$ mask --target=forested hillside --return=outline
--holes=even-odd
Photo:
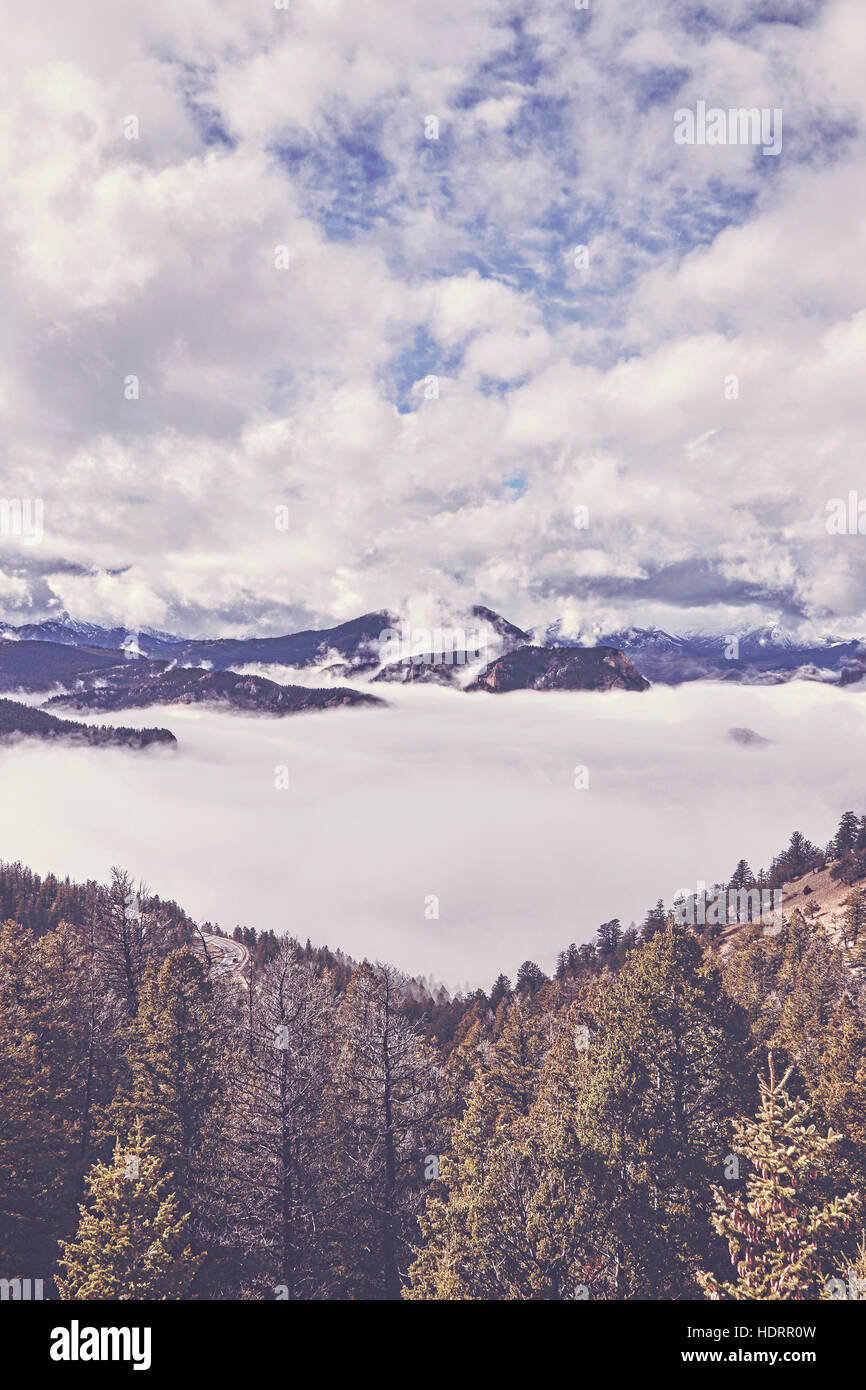
[[[245,979],[214,976],[194,922],[117,871],[108,887],[38,877],[17,865],[0,872],[0,1278],[44,1279],[51,1297],[66,1299],[569,1300],[826,1298],[866,1277],[866,1020],[861,970],[866,942],[866,821],[847,812],[832,843],[820,850],[797,832],[765,874],[740,861],[726,887],[777,886],[827,871],[846,889],[843,929],[836,940],[812,912],[794,911],[769,927],[745,914],[736,927],[683,925],[659,902],[640,925],[601,924],[594,942],[563,949],[553,979],[527,959],[513,984],[505,977],[467,997],[325,947],[236,927],[251,956]]]
[[[109,745],[142,748],[155,744],[172,746],[177,740],[169,730],[162,728],[138,729],[100,725],[88,725],[69,720],[63,720],[45,711],[9,699],[0,699],[0,741],[8,741],[26,737],[47,740],[62,740],[93,746],[105,746]]]

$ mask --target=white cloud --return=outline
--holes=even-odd
[[[37,568],[26,568],[12,538],[0,538],[6,616],[59,602],[82,616],[231,631],[330,621],[430,594],[489,602],[526,626],[584,609],[627,621],[719,622],[764,613],[866,627],[866,589],[856,555],[825,535],[825,501],[859,485],[862,474],[864,107],[855,43],[865,21],[855,0],[832,0],[817,13],[793,0],[770,23],[739,0],[713,8],[621,0],[585,14],[549,0],[504,10],[492,0],[306,3],[282,12],[237,1],[125,9],[100,1],[66,6],[46,27],[39,12],[16,14],[16,63],[6,62],[0,145],[0,276],[8,328],[0,349],[0,432],[8,457],[6,494],[45,498],[46,530]],[[778,161],[745,147],[685,148],[673,144],[673,109],[701,98],[724,105],[781,105],[786,139]],[[713,569],[704,591],[688,588],[697,560]],[[274,532],[274,505],[290,506],[290,532]],[[590,507],[589,531],[574,529],[574,505]],[[576,245],[590,247],[589,270],[573,267]],[[686,565],[679,595],[663,572]],[[124,138],[126,115],[138,116],[139,140]],[[129,373],[139,377],[139,400],[123,395]],[[438,117],[438,139],[425,139],[426,116]],[[288,270],[275,268],[275,247],[288,248]]]

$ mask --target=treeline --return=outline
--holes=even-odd
[[[41,877],[19,863],[11,864],[0,862],[0,920],[12,920],[38,934],[54,929],[64,922],[80,928],[89,927],[109,915],[119,891],[126,892],[132,907],[136,899],[144,901],[149,920],[165,922],[179,941],[192,941],[197,925],[174,901],[162,899],[140,884],[135,889],[128,876],[113,870],[111,885],[107,887],[92,880],[83,885],[76,884],[67,877],[61,880],[51,874]]]
[[[866,1293],[863,1193],[866,1189],[866,1020],[862,987],[842,949],[797,911],[772,935],[745,923],[737,948],[721,955],[712,934],[681,926],[658,903],[638,928],[605,922],[594,943],[562,951],[553,979],[528,960],[515,978],[455,1000],[388,967],[238,927],[253,962],[246,988],[211,976],[191,922],[116,873],[108,889],[40,881],[18,867],[0,872],[0,883],[34,924],[6,921],[0,939],[0,1278],[42,1278],[60,1298],[535,1300],[825,1297]],[[842,863],[844,837],[822,863]]]
[[[849,811],[843,814],[837,833],[822,851],[797,830],[792,833],[788,845],[772,859],[770,869],[753,872],[746,859],[740,859],[728,880],[714,884],[712,891],[756,888],[770,891],[805,875],[830,867],[832,876],[853,884],[866,877],[866,818]],[[448,1048],[460,1031],[465,1014],[480,1008],[496,1011],[503,1000],[529,997],[551,980],[534,961],[528,959],[518,968],[513,985],[506,974],[499,975],[490,989],[452,997],[445,988],[421,977],[404,977],[405,1011],[440,1048]],[[668,910],[660,899],[646,913],[642,922],[624,927],[617,917],[598,926],[593,940],[578,945],[573,942],[559,953],[553,980],[574,983],[620,967],[634,946],[650,941],[667,923]],[[330,976],[340,993],[346,989],[359,962],[350,955],[289,937],[301,959],[312,964],[317,974]],[[277,953],[282,940],[271,930],[257,932],[255,928],[237,925],[230,935],[247,946],[254,970],[261,971]],[[859,937],[859,952],[854,952],[855,963],[866,947],[866,894],[856,893],[845,916],[847,944],[853,948]],[[704,944],[712,944],[721,935],[721,928],[708,923],[699,934]],[[206,923],[204,929],[222,934],[220,927]],[[751,920],[744,913],[735,920]]]
[[[74,743],[85,743],[92,746],[117,745],[144,748],[154,743],[173,745],[177,740],[170,731],[162,728],[135,729],[127,727],[97,726],[59,718],[45,710],[0,697],[0,741],[12,741],[21,736],[34,736],[45,739],[62,739]]]

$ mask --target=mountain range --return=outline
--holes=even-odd
[[[866,642],[828,638],[803,642],[773,626],[726,636],[698,633],[675,635],[656,628],[627,627],[611,633],[571,636],[554,623],[539,636],[522,630],[489,608],[477,604],[453,631],[457,645],[443,654],[424,632],[406,640],[407,625],[388,611],[371,612],[336,626],[264,638],[188,638],[150,629],[108,628],[64,617],[16,626],[0,623],[0,691],[47,695],[45,706],[81,711],[109,711],[181,703],[208,703],[240,711],[282,715],[346,706],[376,706],[387,702],[356,687],[359,682],[381,684],[428,682],[476,692],[502,693],[517,690],[647,690],[651,682],[672,685],[701,680],[771,685],[802,678],[848,687],[866,677]],[[284,684],[243,668],[253,666],[315,669],[318,684]],[[57,735],[21,714],[18,733]]]
[[[751,684],[779,684],[796,678],[846,685],[866,676],[866,642],[859,639],[840,640],[834,636],[805,642],[773,625],[728,635],[693,633],[673,635],[660,629],[631,627],[589,638],[563,636],[557,623],[545,631],[546,644],[556,646],[610,645],[626,653],[651,682],[674,685],[701,679],[723,680]]]

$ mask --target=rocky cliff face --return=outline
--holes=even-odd
[[[470,659],[467,655],[464,662],[457,663],[407,662],[394,663],[384,666],[372,679],[370,683],[388,683],[395,684],[420,683],[450,685],[457,685]]]
[[[615,689],[642,691],[649,689],[649,683],[622,652],[612,647],[574,648],[553,648],[525,646],[504,655],[487,667],[467,689],[471,691],[485,690],[497,693],[523,689],[544,690],[584,690],[605,691]]]

